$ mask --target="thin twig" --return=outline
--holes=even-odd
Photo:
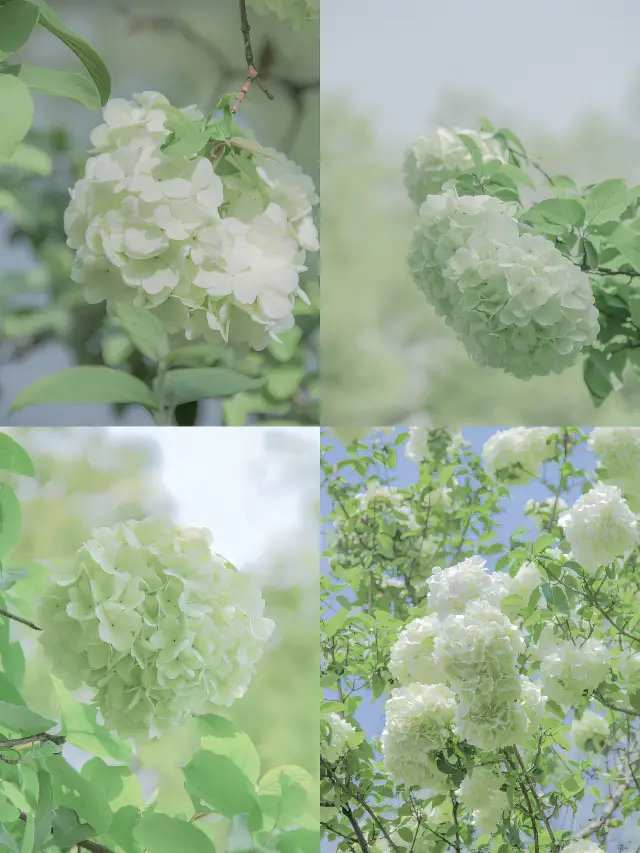
[[[249,65],[248,74],[244,84],[233,105],[230,111],[235,115],[240,105],[246,96],[253,80],[257,80],[257,72],[253,65]]]
[[[37,631],[41,631],[41,628],[40,628],[32,622],[10,612],[4,609],[0,608],[0,615],[1,615],[25,625]]]
[[[559,849],[555,837],[545,810],[539,797],[536,790],[535,785],[530,776],[525,766],[522,758],[516,746],[513,746],[513,752],[523,773],[531,793],[536,803],[540,815],[551,840],[552,850],[556,853]]]
[[[250,34],[250,27],[246,4],[246,0],[239,0],[239,4],[241,20],[241,29],[243,37],[245,50],[245,57],[249,74],[248,81],[250,84],[250,79],[255,79],[257,84],[269,100],[274,100],[273,95],[268,91],[259,78],[258,73],[255,67],[255,62]],[[253,76],[250,75],[253,70]]]
[[[611,796],[610,802],[599,817],[588,824],[581,830],[574,837],[580,839],[585,838],[603,828],[610,820],[619,806],[624,795],[634,782],[635,765],[640,763],[640,759],[631,763],[627,772],[623,780],[616,787]]]

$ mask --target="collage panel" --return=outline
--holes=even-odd
[[[266,850],[317,853],[318,843],[317,643],[318,639],[317,465],[320,432],[310,429],[194,429],[185,443],[181,429],[20,428],[0,432],[0,803],[0,845],[3,850],[110,853],[211,853],[215,851]]]
[[[317,0],[228,0],[212,4],[199,0],[141,2],[57,0],[54,11],[39,0],[7,0],[0,4],[0,366],[0,423],[19,426],[179,425],[318,424],[318,335],[319,31]]]
[[[596,0],[524,3],[490,0],[470,5],[462,0],[438,4],[396,0],[391,10],[386,0],[324,0],[321,19],[323,228],[322,423],[326,425],[415,424],[556,424],[568,419],[592,425],[638,423],[638,290],[640,233],[638,209],[639,74],[635,40],[640,8],[629,0],[604,5]]]
[[[344,853],[477,852],[486,853],[610,853],[639,849],[638,800],[640,773],[640,619],[638,571],[640,460],[640,428],[562,427],[379,428],[354,438],[338,431],[323,430],[321,511],[323,519],[322,608],[321,822],[324,850]]]

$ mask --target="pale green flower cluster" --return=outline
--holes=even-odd
[[[570,705],[577,703],[585,694],[590,695],[608,675],[610,666],[610,651],[601,641],[593,637],[575,644],[569,640],[557,640],[546,628],[538,643],[537,654],[541,661],[540,665],[541,685],[545,694],[561,704]]]
[[[609,734],[609,725],[604,717],[591,711],[586,710],[580,719],[574,719],[571,729],[572,738],[576,747],[583,751],[600,750],[604,744]]]
[[[598,483],[588,492],[580,497],[566,514],[561,517],[559,523],[562,528],[575,558],[589,574],[593,575],[601,568],[611,564],[615,558],[624,556],[635,548],[640,537],[636,515],[631,512],[618,487]]]
[[[516,427],[495,432],[484,444],[482,452],[485,467],[488,473],[495,477],[501,482],[512,485],[523,485],[538,477],[543,463],[553,457],[555,450],[555,440],[558,434],[558,429],[549,427]]]
[[[478,832],[492,834],[496,829],[503,817],[509,810],[509,802],[507,794],[502,790],[502,786],[506,781],[498,771],[485,767],[474,767],[465,777],[456,793],[459,802],[471,815]]]
[[[585,346],[594,344],[599,330],[598,316],[588,276],[557,250],[552,242],[539,235],[520,234],[515,206],[492,196],[460,196],[452,189],[441,194],[427,196],[419,210],[420,220],[413,233],[408,258],[411,275],[436,311],[454,331],[473,360],[483,365],[502,369],[522,379],[561,372],[575,362]]]
[[[474,163],[471,154],[460,138],[459,133],[470,137],[479,149],[485,164],[492,161],[507,162],[507,154],[499,141],[493,138],[491,134],[470,129],[437,127],[431,134],[414,137],[405,153],[404,162],[405,185],[409,196],[416,206],[420,207],[428,195],[440,193],[446,182],[474,170]]]
[[[331,712],[323,717],[328,727],[328,733],[321,738],[321,753],[327,762],[335,764],[350,747],[357,732],[354,726],[334,712]]]
[[[640,512],[640,427],[600,427],[593,429],[589,436],[588,446],[598,458],[598,472],[600,480],[618,486],[633,512]]]
[[[320,248],[311,212],[318,199],[312,181],[281,154],[267,150],[275,159],[256,155],[252,179],[242,170],[218,173],[208,156],[178,156],[162,149],[171,120],[202,122],[204,115],[193,106],[178,111],[158,92],[142,92],[131,99],[110,99],[103,111],[104,122],[92,131],[91,138],[96,154],[87,161],[84,177],[74,185],[64,221],[68,245],[77,251],[71,277],[83,286],[87,302],[106,302],[110,309],[119,301],[146,307],[162,320],[168,331],[192,339],[202,336],[214,343],[229,341],[264,349],[270,338],[293,327],[295,298],[308,299],[298,284],[307,252]]]
[[[434,615],[430,615],[413,620],[400,632],[396,641],[392,647],[389,662],[389,670],[397,681],[402,685],[406,685],[414,683],[429,684],[436,684],[445,680],[444,675],[436,666],[433,658],[434,644],[440,629],[440,623],[438,617]]]
[[[266,642],[273,632],[274,622],[263,616],[264,601],[253,577],[237,571],[224,558],[212,552],[210,531],[177,527],[168,520],[151,518],[98,529],[78,552],[75,561],[53,579],[41,603],[39,618],[42,629],[40,640],[54,673],[72,690],[84,684],[94,691],[94,700],[108,727],[123,736],[156,736],[190,717],[231,704],[245,693]]]

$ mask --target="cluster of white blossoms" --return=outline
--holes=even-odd
[[[420,787],[435,791],[447,790],[447,776],[437,768],[434,754],[444,747],[449,736],[456,705],[455,694],[443,684],[411,684],[393,690],[385,706],[386,715],[385,726],[381,736],[381,746],[388,772],[397,784]]]
[[[561,517],[559,523],[571,548],[574,557],[589,574],[595,574],[599,568],[609,565],[615,558],[623,556],[635,548],[640,537],[636,515],[631,512],[618,487],[598,483],[588,492],[578,499],[568,512]]]
[[[602,847],[595,843],[586,839],[582,839],[570,842],[567,846],[563,848],[563,853],[605,853]]]
[[[437,195],[429,195],[419,209],[420,221],[413,233],[408,258],[411,275],[436,311],[454,331],[472,359],[483,365],[502,369],[522,379],[561,372],[575,362],[584,347],[595,343],[599,329],[598,314],[588,276],[556,249],[552,242],[539,235],[520,234],[515,206],[492,196],[460,196],[452,189]]]
[[[311,212],[318,199],[311,179],[283,155],[267,150],[276,159],[255,155],[255,179],[250,181],[244,172],[218,174],[208,157],[175,156],[160,149],[169,133],[168,122],[173,117],[200,122],[205,116],[193,106],[178,111],[158,92],[142,92],[129,100],[112,98],[103,109],[104,123],[92,130],[91,141],[97,154],[87,161],[84,177],[73,187],[64,222],[68,245],[77,251],[70,278],[84,286],[85,299],[91,303],[106,301],[109,308],[122,301],[149,308],[162,320],[169,332],[193,338],[200,336],[212,341],[245,342],[260,350],[273,336],[294,326],[293,312],[296,296],[307,299],[298,282],[307,252],[320,248]]]
[[[591,711],[586,710],[581,719],[574,719],[571,729],[572,736],[575,746],[582,751],[596,750],[597,751],[601,749],[609,734],[609,725],[604,717]]]
[[[386,505],[398,509],[403,509],[403,498],[402,494],[398,488],[381,484],[377,482],[370,482],[367,487],[366,490],[358,495],[361,510],[366,510],[372,505],[376,504]]]
[[[179,528],[166,519],[151,518],[98,529],[80,549],[74,562],[54,577],[42,601],[39,618],[42,629],[40,640],[54,672],[70,690],[85,684],[94,691],[94,700],[108,727],[123,736],[156,736],[192,716],[231,704],[245,693],[265,644],[274,630],[274,622],[263,616],[264,601],[253,576],[239,572],[221,556],[211,552],[211,534],[205,529]]]
[[[471,815],[478,832],[492,834],[500,823],[504,814],[509,811],[509,802],[507,794],[501,790],[504,780],[499,773],[490,768],[482,767],[475,767],[465,777],[456,793],[459,802]]]
[[[350,747],[353,742],[353,738],[357,731],[354,726],[334,712],[325,715],[324,719],[328,727],[328,733],[321,738],[321,753],[327,762],[335,764]]]
[[[600,640],[591,637],[576,644],[569,640],[557,640],[550,630],[545,629],[539,640],[535,653],[540,659],[541,686],[545,694],[561,704],[569,705],[577,703],[585,694],[590,695],[606,677],[609,672],[611,659],[610,651]]]
[[[482,452],[484,462],[487,472],[502,482],[512,485],[524,485],[538,476],[543,463],[552,458],[555,451],[555,441],[558,434],[557,428],[545,427],[516,427],[496,432],[484,444]]]
[[[402,685],[408,685],[414,683],[429,684],[437,684],[445,680],[443,672],[436,666],[433,656],[435,640],[440,630],[440,622],[437,616],[433,614],[412,621],[399,633],[398,637],[391,650],[389,665],[389,669],[394,678]]]
[[[549,525],[550,522],[553,518],[553,527],[557,526],[560,514],[569,508],[564,498],[552,496],[542,501],[528,500],[525,506],[525,515],[532,519],[538,529],[542,530]]]
[[[428,195],[440,193],[446,182],[474,170],[474,162],[471,154],[460,138],[459,133],[470,137],[480,150],[484,163],[495,161],[507,163],[507,155],[504,146],[489,133],[459,128],[451,129],[439,127],[432,133],[414,138],[405,153],[404,162],[405,185],[409,196],[416,206],[420,207]]]
[[[601,481],[618,486],[633,511],[640,512],[640,427],[601,427],[593,429],[589,436],[588,446],[598,458],[599,464],[598,476]]]

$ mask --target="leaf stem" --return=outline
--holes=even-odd
[[[32,622],[8,611],[0,607],[0,615],[4,616],[15,621],[25,625],[37,631],[43,630],[38,626]]]

